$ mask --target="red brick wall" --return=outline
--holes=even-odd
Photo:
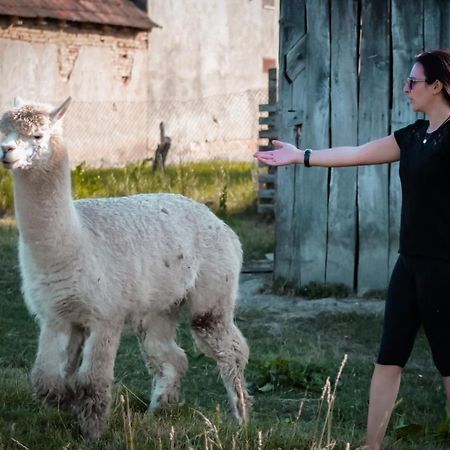
[[[135,51],[148,49],[148,33],[122,27],[115,27],[99,26],[88,24],[65,24],[55,20],[47,20],[13,19],[2,17],[0,21],[0,38],[43,44],[56,44],[58,48],[58,62],[59,74],[64,81],[68,81],[80,50],[84,46],[107,48],[114,52],[113,66],[117,77],[125,84],[128,82],[133,65]]]

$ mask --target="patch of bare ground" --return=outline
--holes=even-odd
[[[330,314],[339,314],[356,313],[364,315],[370,314],[381,315],[384,309],[384,300],[355,297],[348,297],[343,299],[329,298],[315,299],[311,300],[300,297],[284,296],[277,295],[270,293],[270,286],[272,282],[272,273],[242,273],[240,280],[238,307],[240,311],[256,310],[266,313],[269,320],[275,313],[278,320],[282,319],[305,318],[313,317],[323,313]]]

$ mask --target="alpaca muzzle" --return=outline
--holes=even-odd
[[[0,161],[1,161],[3,165],[9,165],[13,163],[15,161],[12,161],[11,157],[11,153],[15,148],[15,146],[8,144],[2,144],[1,147],[2,152]]]

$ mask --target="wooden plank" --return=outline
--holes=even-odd
[[[423,28],[424,32],[424,50],[431,50],[439,48],[450,48],[450,3],[446,0],[423,0],[423,6],[424,24]]]
[[[301,36],[306,32],[305,25],[305,0],[281,0],[280,3],[280,48],[283,52],[279,51],[280,58],[285,60],[285,56],[292,46],[298,39]],[[283,61],[284,70],[285,68],[285,61]]]
[[[293,82],[297,77],[306,67],[306,34],[305,34],[299,38],[299,39],[286,54],[286,67],[285,72],[288,78]]]
[[[259,203],[257,207],[257,212],[260,213],[268,213],[272,214],[274,211],[274,207],[273,203],[269,203],[265,204],[263,203]]]
[[[423,26],[425,49],[428,50],[439,48],[441,47],[442,35],[442,26],[444,9],[441,0],[423,0],[424,7],[423,12],[423,16],[424,26]]]
[[[358,1],[338,0],[331,0],[331,36],[335,37],[331,42],[331,146],[357,145],[357,130],[358,108],[356,95],[358,80],[357,70],[358,58],[358,28],[359,24],[358,7]],[[357,171],[356,167],[331,169],[329,192],[327,257],[326,272],[326,282],[341,283],[353,289],[354,285],[356,238],[356,177]]]
[[[306,85],[303,89],[305,101],[305,119],[301,139],[301,147],[320,148],[329,147],[329,100],[330,90],[329,86],[330,74],[330,12],[328,0],[306,0],[306,7],[308,34],[306,41],[306,49],[308,60],[306,75]],[[306,284],[312,281],[321,283],[325,282],[327,230],[328,176],[328,169],[322,168],[314,168],[310,169],[300,166],[299,175],[296,179],[295,191],[299,194],[295,214],[298,219],[298,237],[300,254],[301,284]]]
[[[274,129],[271,129],[267,130],[261,130],[258,132],[259,138],[264,139],[274,139],[278,138],[279,134],[278,130]]]
[[[287,111],[280,111],[278,115],[285,125],[291,127],[297,125],[295,124],[303,123],[304,118],[304,114],[303,110],[289,110]],[[303,92],[299,95],[303,96]]]
[[[258,106],[260,112],[277,112],[278,110],[278,105],[276,104],[260,104],[259,107]]]
[[[267,117],[259,117],[259,124],[262,125],[266,125],[271,126],[273,127],[277,125],[277,120],[278,120],[276,116],[269,116]]]
[[[277,102],[277,88],[278,88],[277,84],[278,80],[277,74],[277,70],[276,68],[272,68],[268,70],[268,83],[269,87],[268,96],[268,103],[271,104],[276,104]]]
[[[296,206],[295,181],[298,170],[295,166],[286,166],[277,168],[277,185],[275,201],[276,232],[274,259],[274,279],[278,278],[295,283],[300,283],[300,271],[298,230],[294,222]],[[297,38],[305,33],[305,0],[280,0],[280,20],[279,83],[279,106],[281,113],[292,110],[293,90],[294,84],[285,76],[285,55],[290,48],[292,42]],[[280,139],[296,144],[295,126],[285,123],[281,114],[280,119]],[[295,83],[304,75],[296,78]]]
[[[419,118],[419,114],[414,113],[403,90],[404,86],[404,81],[409,75],[411,68],[414,63],[414,56],[422,51],[424,42],[423,26],[425,18],[422,13],[424,9],[423,0],[417,0],[408,4],[408,8],[404,8],[404,3],[400,0],[392,0],[392,57],[393,67],[391,128],[392,132],[413,122]],[[399,174],[399,163],[392,163],[390,169],[389,198],[389,271],[391,273],[398,257],[401,205],[401,188]],[[434,23],[433,30],[439,36],[439,30]]]
[[[258,176],[259,187],[258,196],[258,213],[267,212],[267,209],[259,207],[262,205],[269,205],[271,213],[273,213],[273,202],[275,194],[274,190],[275,186],[274,180],[275,176],[274,173],[268,174],[259,173]],[[268,73],[268,82],[269,86],[268,91],[268,103],[277,106],[277,73],[276,69],[270,69]],[[269,117],[264,117],[259,120],[260,124],[267,124],[268,122],[272,125],[267,128],[275,138],[279,136],[277,131],[278,127],[278,122],[277,113],[269,113]],[[261,129],[259,134],[260,138],[271,137],[267,135],[265,136]],[[272,145],[268,145],[266,149],[271,149]],[[270,180],[271,185],[269,185],[268,180]]]
[[[275,190],[273,189],[260,189],[258,192],[258,198],[263,199],[274,199],[275,195]]]
[[[424,50],[431,50],[439,48],[450,48],[450,2],[445,0],[423,0],[423,6],[424,24],[423,28],[424,34]]]
[[[363,0],[361,5],[362,21],[362,35],[360,65],[360,78],[358,128],[358,140],[360,144],[388,135],[389,98],[387,87],[389,83],[389,31],[388,27],[389,15],[389,0]],[[389,243],[388,174],[388,165],[358,167],[358,206],[359,228],[359,254],[357,274],[358,291],[361,293],[373,289],[386,289],[388,282]]]
[[[439,48],[450,48],[450,5],[448,1],[445,2],[443,2],[443,11],[441,25],[441,32],[440,43]]]
[[[258,181],[261,183],[275,183],[276,177],[276,173],[268,174],[259,173],[258,176]]]
[[[274,104],[270,104],[265,105],[259,105],[258,108],[260,112],[277,112],[278,110],[278,105]]]

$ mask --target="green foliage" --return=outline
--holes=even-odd
[[[249,261],[251,260],[264,259],[265,254],[273,252],[274,246],[274,224],[272,219],[265,219],[258,215],[256,209],[247,209],[246,211],[233,214],[229,213],[221,218],[238,234],[242,244],[244,253],[244,260]]]
[[[0,217],[8,213],[12,213],[13,209],[13,190],[12,177],[10,172],[5,170],[0,170]]]
[[[252,209],[256,203],[256,186],[252,179],[253,163],[223,162],[219,161],[203,162],[169,166],[163,171],[154,172],[149,162],[145,161],[138,164],[131,164],[123,168],[92,168],[82,164],[78,165],[72,172],[73,193],[75,198],[122,196],[142,193],[165,192],[182,194],[204,203],[217,213],[222,214]]]
[[[310,364],[305,364],[298,360],[287,358],[279,355],[261,360],[252,361],[253,368],[252,377],[257,389],[262,392],[267,392],[284,387],[292,386],[307,389],[311,391],[321,392],[328,374],[326,369],[318,365]]]
[[[123,196],[142,193],[163,192],[178,193],[205,203],[212,208],[215,212],[222,213],[253,210],[256,204],[256,187],[252,175],[254,164],[250,163],[215,161],[168,166],[164,172],[160,171],[154,172],[149,161],[138,162],[122,168],[96,168],[90,167],[83,163],[75,167],[72,172],[72,181],[74,198]],[[0,169],[0,216],[13,213],[13,196],[12,177],[10,172]]]
[[[297,288],[294,284],[280,278],[279,279],[274,280],[272,288],[273,292],[281,295],[300,296],[309,299],[315,299],[332,297],[337,298],[345,298],[349,296],[351,292],[351,289],[343,284],[339,283],[327,283],[323,284],[315,282],[311,282],[306,285]]]
[[[363,294],[363,298],[370,299],[378,299],[385,300],[387,297],[387,291],[385,290],[368,290]]]

